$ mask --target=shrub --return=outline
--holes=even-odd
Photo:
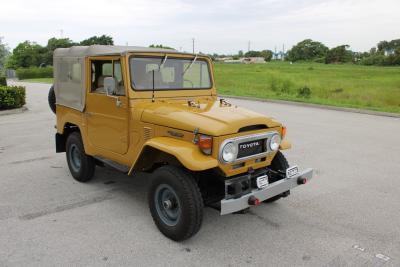
[[[308,98],[310,97],[312,93],[311,89],[307,86],[303,86],[305,87],[302,87],[297,90],[298,94],[298,97]]]
[[[0,86],[7,86],[7,84],[6,77],[0,75]]]
[[[25,87],[19,86],[0,86],[0,110],[7,109],[17,108],[22,107],[25,103]]]
[[[44,67],[40,68],[36,67],[31,67],[29,68],[21,68],[16,70],[17,77],[21,80],[25,79],[40,78],[52,78],[53,76],[53,67]]]

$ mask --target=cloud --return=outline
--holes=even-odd
[[[196,49],[205,52],[231,53],[247,49],[247,42],[251,41],[251,49],[272,49],[276,46],[281,47],[283,43],[288,47],[306,38],[312,38],[332,46],[348,43],[355,50],[367,50],[381,40],[399,38],[400,18],[396,13],[400,8],[400,2],[396,0],[371,0],[367,1],[355,0],[300,0],[296,1],[282,0],[257,0],[249,1],[241,0],[219,1],[207,0],[199,1],[179,0],[155,1],[137,0],[94,0],[80,1],[76,0],[64,1],[49,0],[33,1],[13,0],[2,3],[3,14],[0,16],[1,34],[10,47],[15,47],[20,41],[29,40],[44,44],[53,36],[60,37],[62,28],[64,36],[76,41],[98,34],[110,34],[117,44],[144,45],[159,43],[190,51],[192,38],[196,39]]]

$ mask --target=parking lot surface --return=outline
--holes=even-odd
[[[251,209],[250,213],[221,216],[215,209],[206,208],[202,228],[198,234],[191,239],[181,243],[174,242],[164,237],[154,225],[147,205],[146,194],[149,176],[142,174],[129,177],[107,168],[97,168],[94,181],[84,184],[74,181],[69,173],[64,153],[56,154],[54,145],[55,117],[50,111],[47,104],[48,84],[24,84],[27,88],[27,113],[0,116],[0,266],[111,266],[346,266],[400,266],[400,119],[320,109],[233,99],[228,101],[281,120],[288,128],[287,138],[292,141],[293,148],[285,153],[290,163],[315,168],[315,178],[306,185],[295,189],[289,197],[272,204],[265,204]]]

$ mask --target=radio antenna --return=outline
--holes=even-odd
[[[155,88],[155,79],[154,68],[152,71],[152,102],[155,102],[155,98],[154,94]]]

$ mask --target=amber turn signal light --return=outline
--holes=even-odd
[[[200,135],[198,141],[198,145],[200,149],[201,149],[204,154],[209,155],[211,154],[212,148],[212,137],[207,135]]]
[[[282,126],[282,133],[281,134],[283,140],[286,134],[286,127],[284,126]]]

